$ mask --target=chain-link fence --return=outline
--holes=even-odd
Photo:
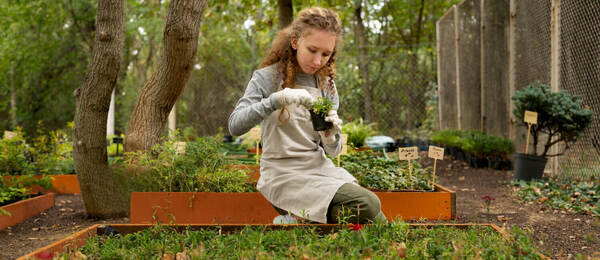
[[[560,174],[572,175],[582,177],[591,175],[600,176],[600,40],[600,1],[588,0],[561,0],[556,10],[558,18],[559,30],[557,31],[560,49],[559,56],[559,70],[558,75],[560,88],[570,93],[578,95],[583,101],[594,113],[592,124],[582,135],[577,143],[570,148],[565,155],[558,160]]]
[[[579,176],[600,175],[600,127],[598,119],[600,112],[600,32],[600,1],[552,0],[467,0],[454,7],[438,22],[438,80],[440,88],[440,127],[447,128],[473,129],[473,123],[463,124],[465,117],[461,118],[462,111],[481,111],[481,117],[476,120],[482,124],[478,129],[493,134],[507,136],[513,140],[518,153],[525,150],[526,128],[518,124],[511,112],[514,106],[510,98],[516,91],[537,80],[552,87],[554,91],[563,90],[569,93],[579,95],[594,114],[592,125],[586,130],[577,143],[571,146],[566,155],[552,160],[547,166],[554,176]],[[480,19],[480,48],[474,51],[461,53],[461,45],[474,36],[473,29],[462,24],[477,24],[473,19]],[[473,90],[473,82],[478,82],[473,74],[480,73],[480,102],[474,99],[464,100],[462,93],[473,93],[477,96],[479,92]],[[473,6],[481,6],[477,11]],[[471,43],[470,48],[478,47]],[[468,71],[467,76],[462,71]],[[480,14],[473,14],[474,10]]]

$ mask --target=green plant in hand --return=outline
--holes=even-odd
[[[325,97],[320,97],[314,102],[310,108],[314,113],[320,116],[327,116],[329,112],[333,107],[333,104],[331,100]]]
[[[584,108],[582,101],[578,96],[571,96],[564,91],[552,92],[550,87],[541,83],[539,81],[529,85],[515,93],[511,99],[514,101],[515,107],[512,114],[526,127],[528,126],[524,119],[524,114],[526,110],[538,113],[537,124],[531,125],[531,134],[533,141],[533,154],[541,156],[558,156],[563,154],[569,148],[569,144],[576,142],[581,133],[591,124],[593,114],[591,110]],[[563,151],[558,153],[549,155],[550,147],[562,141],[565,145]],[[546,141],[540,154],[537,150],[538,138],[540,138],[541,134],[547,135]]]

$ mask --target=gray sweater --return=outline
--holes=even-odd
[[[277,74],[277,87],[281,84],[282,78],[276,70],[274,64],[261,69],[254,71],[243,96],[237,103],[235,108],[229,118],[229,131],[231,135],[238,136],[248,132],[251,128],[260,123],[268,116],[276,110],[281,108],[281,106],[275,97],[270,94],[276,92],[275,78]],[[306,74],[302,72],[298,72],[296,76],[296,85],[311,86],[317,87],[317,83],[314,75]],[[325,152],[331,156],[336,156],[341,150],[341,144],[339,134],[337,134],[335,143],[328,145],[323,145]],[[333,109],[337,110],[339,106],[339,98],[336,90],[332,97],[329,93],[325,93],[327,97],[331,99],[333,103]]]

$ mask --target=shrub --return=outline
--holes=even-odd
[[[126,154],[122,159],[116,161],[112,166],[121,178],[121,182],[127,190],[140,191],[198,192],[246,192],[255,191],[253,184],[248,183],[248,175],[242,170],[231,169],[231,161],[219,154],[220,144],[212,137],[199,138],[192,142],[186,142],[185,153],[179,153],[175,144],[177,139],[173,138],[153,147],[151,151],[147,153],[139,152]]]
[[[575,142],[584,129],[588,127],[591,122],[593,114],[591,110],[583,108],[582,100],[577,96],[571,96],[564,91],[552,92],[549,86],[543,84],[538,81],[529,85],[515,93],[512,99],[515,105],[513,115],[527,128],[527,124],[524,120],[524,114],[526,110],[537,112],[538,114],[537,124],[531,126],[531,134],[533,141],[533,154],[544,156],[555,156],[562,155],[569,148],[569,144]],[[554,145],[563,142],[565,145],[563,151],[556,154],[548,155],[549,149]],[[542,152],[538,153],[537,149],[538,139],[542,133],[548,136]]]

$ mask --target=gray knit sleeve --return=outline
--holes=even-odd
[[[234,110],[231,114],[228,121],[230,134],[236,136],[242,135],[247,132],[253,127],[261,122],[274,111],[281,107],[277,100],[271,94],[275,92],[274,77],[274,71],[272,67],[267,67],[254,72],[242,98],[238,101]]]

